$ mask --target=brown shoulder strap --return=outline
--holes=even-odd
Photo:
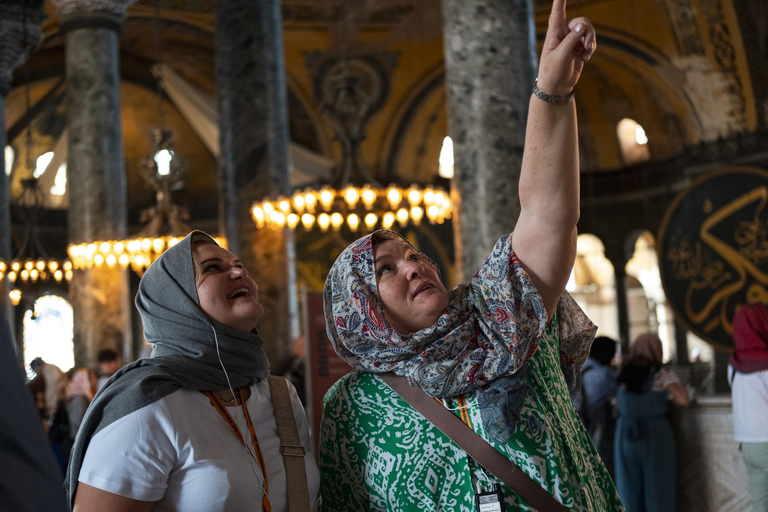
[[[295,422],[295,418],[286,379],[269,375],[268,379],[276,423],[281,443],[280,451],[283,456],[284,465],[286,473],[286,482],[289,512],[305,512],[310,510],[305,461],[306,450],[302,445]]]
[[[483,439],[451,412],[419,388],[409,384],[406,378],[398,376],[393,373],[377,374],[409,404],[452,440],[485,469],[492,473],[539,512],[562,512],[568,510],[537,483]]]

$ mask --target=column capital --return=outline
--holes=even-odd
[[[15,3],[0,3],[0,95],[4,96],[9,93],[13,70],[25,62],[30,52],[38,47],[42,41],[43,37],[41,26],[47,16],[40,7],[28,7]]]
[[[127,15],[127,8],[137,0],[51,0],[57,9],[59,26],[61,33],[80,28],[108,28],[119,32],[122,28],[125,19]]]

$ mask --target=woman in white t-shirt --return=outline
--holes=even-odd
[[[255,328],[263,313],[256,284],[235,255],[217,245],[213,239],[201,232],[194,232],[158,258],[143,276],[135,303],[142,316],[145,340],[153,346],[152,357],[125,366],[96,396],[85,417],[73,449],[68,476],[70,503],[76,512],[105,511],[203,512],[288,510],[286,474],[268,379],[269,365]],[[290,401],[302,448],[293,448],[293,455],[303,456],[307,487],[302,508],[314,510],[319,483],[318,469],[311,453],[307,419],[293,387],[288,385]]]
[[[768,309],[762,304],[756,303],[744,306],[736,314],[733,321],[733,337],[735,350],[729,361],[728,376],[731,385],[733,408],[734,438],[740,445],[750,482],[750,492],[754,511],[768,511]]]

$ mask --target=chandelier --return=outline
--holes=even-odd
[[[44,194],[39,187],[37,178],[29,178],[21,181],[22,191],[16,200],[19,209],[24,217],[25,230],[17,255],[10,262],[0,261],[0,279],[7,277],[13,284],[33,284],[39,282],[58,282],[72,280],[72,263],[66,260],[62,261],[49,255],[40,240],[38,229],[39,216],[44,207],[45,199]],[[20,290],[11,290],[11,301],[17,306],[21,296]]]
[[[412,224],[419,225],[425,218],[430,224],[442,223],[451,216],[452,206],[449,195],[443,189],[413,185],[408,190],[393,184],[386,188],[365,184],[362,188],[349,185],[340,190],[325,186],[317,190],[308,189],[296,193],[290,198],[281,197],[274,201],[266,200],[253,206],[252,215],[258,228],[266,227],[276,229],[286,226],[294,230],[299,224],[309,231],[316,225],[324,232],[331,228],[338,231],[344,224],[352,231],[364,230],[371,231],[380,226],[385,229],[389,229],[396,223],[402,227]]]
[[[388,87],[388,79],[379,62],[372,56],[350,57],[348,30],[350,17],[348,0],[342,0],[339,37],[340,57],[329,59],[320,67],[317,93],[320,101],[320,109],[327,117],[341,147],[341,162],[335,169],[333,183],[317,188],[294,192],[293,196],[268,199],[252,204],[251,213],[257,228],[281,229],[286,226],[293,230],[300,225],[308,231],[316,226],[325,232],[330,228],[338,231],[343,225],[352,231],[371,231],[379,227],[390,229],[396,222],[401,228],[410,224],[419,225],[424,219],[433,224],[442,223],[451,216],[453,207],[450,195],[440,188],[413,184],[407,188],[394,184],[384,187],[372,176],[361,154],[361,145],[366,136],[366,125],[374,113],[383,105]]]
[[[106,266],[111,269],[117,266],[124,268],[129,267],[140,276],[164,252],[178,243],[191,229],[184,221],[190,219],[187,209],[173,203],[171,197],[172,191],[182,187],[185,170],[182,160],[174,150],[172,131],[164,128],[162,76],[156,73],[158,127],[151,131],[151,151],[141,160],[139,168],[140,175],[156,192],[156,205],[142,211],[140,221],[146,225],[135,237],[125,240],[110,240],[72,245],[67,249],[75,269],[87,269]],[[156,66],[161,62],[161,50],[158,6],[155,2],[155,25],[154,29]],[[226,248],[226,240],[216,237],[216,243]]]
[[[174,150],[172,140],[172,130],[154,129],[152,133],[152,146],[149,154],[143,158],[140,167],[140,174],[156,191],[156,205],[143,211],[140,220],[147,225],[133,238],[126,240],[110,240],[72,245],[67,249],[75,269],[85,269],[105,266],[112,268],[118,265],[123,268],[130,266],[133,271],[140,275],[167,249],[177,244],[191,229],[184,221],[189,218],[188,210],[173,203],[171,199],[171,191],[182,183],[184,172],[183,163]],[[215,238],[220,245],[226,247],[225,239]]]

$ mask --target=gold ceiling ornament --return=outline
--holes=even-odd
[[[6,278],[16,285],[69,281],[72,277],[72,263],[68,260],[63,260],[50,256],[43,246],[38,233],[38,219],[44,207],[45,197],[36,178],[29,178],[21,181],[22,185],[22,192],[14,201],[24,218],[25,227],[19,250],[11,261],[0,261],[0,279]],[[12,296],[12,302],[17,302]]]
[[[343,225],[354,232],[359,230],[371,231],[378,227],[390,230],[396,223],[402,228],[409,224],[418,225],[425,221],[434,224],[442,223],[452,215],[452,205],[449,195],[440,188],[412,186],[407,189],[392,184],[385,189],[367,184],[361,187],[347,186],[340,190],[325,186],[317,190],[306,190],[296,193],[290,198],[281,197],[274,201],[264,201],[252,206],[252,216],[258,228],[280,229],[286,226],[293,230],[300,225],[307,230],[318,227],[324,232],[330,229],[339,230]]]
[[[371,231],[379,227],[389,229],[397,223],[400,227],[420,224],[425,220],[433,224],[443,222],[452,216],[453,206],[450,196],[445,190],[430,186],[411,185],[407,188],[394,183],[386,187],[382,186],[371,173],[361,153],[361,146],[366,137],[366,127],[369,120],[384,105],[389,89],[389,74],[386,70],[388,59],[369,55],[351,56],[349,50],[349,26],[350,16],[348,0],[341,0],[341,14],[339,32],[339,56],[327,58],[314,69],[317,74],[316,87],[320,110],[325,114],[341,147],[341,161],[335,168],[331,182],[320,187],[294,192],[291,197],[267,198],[251,206],[251,213],[257,228],[281,229],[286,226],[292,230],[300,226],[307,230],[318,227],[322,230],[347,228],[352,231]]]

